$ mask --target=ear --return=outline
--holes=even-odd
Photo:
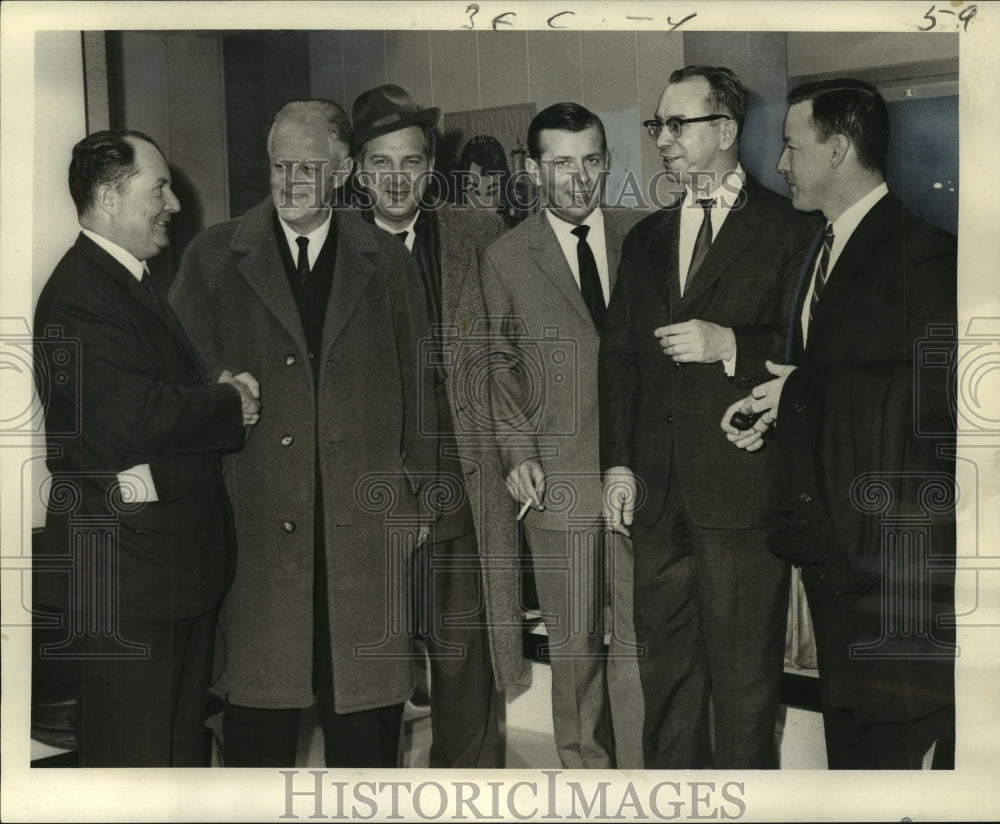
[[[540,167],[538,162],[529,156],[525,158],[525,169],[528,171],[536,185],[540,184]]]
[[[120,193],[114,186],[107,184],[102,184],[98,186],[95,198],[95,208],[110,215],[116,214]]]
[[[845,159],[851,148],[850,140],[844,135],[840,134],[834,134],[829,139],[828,144],[830,155],[831,168],[837,169]]]
[[[731,119],[727,119],[721,122],[720,131],[720,149],[726,151],[736,143],[738,135],[738,127],[736,121]]]

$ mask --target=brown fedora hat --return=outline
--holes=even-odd
[[[368,141],[376,137],[411,126],[435,126],[442,111],[437,107],[421,109],[412,98],[409,93],[399,86],[392,84],[384,84],[359,94],[352,107],[353,136],[351,143],[351,154],[355,154]]]

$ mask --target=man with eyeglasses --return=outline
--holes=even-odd
[[[777,765],[774,737],[783,660],[790,568],[767,548],[764,497],[773,477],[773,456],[767,451],[740,456],[718,435],[719,412],[768,376],[764,361],[783,351],[795,284],[810,239],[806,220],[783,198],[767,190],[741,168],[738,143],[746,112],[747,93],[738,77],[726,67],[689,66],[672,73],[652,119],[643,124],[658,147],[667,176],[683,189],[674,203],[638,223],[624,243],[618,281],[608,309],[600,353],[601,466],[604,471],[605,517],[612,530],[632,535],[635,554],[635,624],[645,705],[644,747],[646,768],[769,768]],[[714,747],[709,718],[710,699],[714,717]]]

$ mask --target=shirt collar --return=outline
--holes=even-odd
[[[82,233],[93,241],[127,269],[137,281],[141,281],[145,270],[145,264],[125,249],[107,238],[89,229],[81,227]]]
[[[708,195],[716,201],[713,208],[721,208],[729,211],[737,201],[745,183],[745,173],[739,161],[736,168],[723,174],[718,186]],[[685,188],[685,202],[690,203],[695,203],[699,197],[689,188]]]
[[[558,239],[563,239],[569,236],[578,225],[585,225],[590,227],[591,232],[599,233],[603,232],[604,226],[603,210],[598,207],[593,210],[581,224],[574,224],[564,220],[554,215],[549,208],[545,210],[546,216]]]
[[[378,227],[391,234],[396,235],[404,231],[410,233],[407,239],[415,234],[414,228],[417,220],[420,215],[419,209],[414,215],[410,222],[402,229],[393,229],[380,219],[377,215],[373,213],[374,222]]]
[[[842,213],[832,224],[834,235],[834,242],[839,245],[846,242],[866,215],[880,199],[888,193],[887,183],[883,182]]]
[[[293,251],[297,251],[296,237],[303,236],[309,238],[309,248],[320,249],[325,242],[329,233],[332,219],[332,208],[325,221],[321,225],[311,232],[305,235],[302,235],[290,226],[278,215],[280,224],[289,246]]]

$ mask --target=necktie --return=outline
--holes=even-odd
[[[582,295],[598,332],[602,330],[603,322],[606,306],[599,274],[595,258],[587,240],[590,227],[585,225],[575,227],[571,232],[578,237],[577,250],[577,255],[580,277],[580,284]]]
[[[400,232],[395,233],[395,235],[405,246],[406,240],[408,236],[409,232],[405,230]]]
[[[143,267],[143,274],[141,280],[142,285],[154,300],[158,307],[163,308],[163,305],[157,288],[154,283],[144,262]]]
[[[310,272],[308,257],[308,249],[309,241],[308,237],[303,236],[299,236],[295,239],[299,250],[298,254],[296,270],[300,283],[304,285],[309,276]]]
[[[696,201],[703,209],[703,220],[696,238],[691,260],[684,283],[690,282],[707,255],[712,242],[711,208],[715,205],[715,200],[711,198],[700,198]],[[682,284],[682,293],[684,284]]]
[[[834,236],[832,224],[828,224],[824,232],[823,247],[820,255],[819,264],[816,274],[813,292],[809,308],[810,330],[812,327],[812,322],[815,315],[819,300],[828,278],[828,269]]]

